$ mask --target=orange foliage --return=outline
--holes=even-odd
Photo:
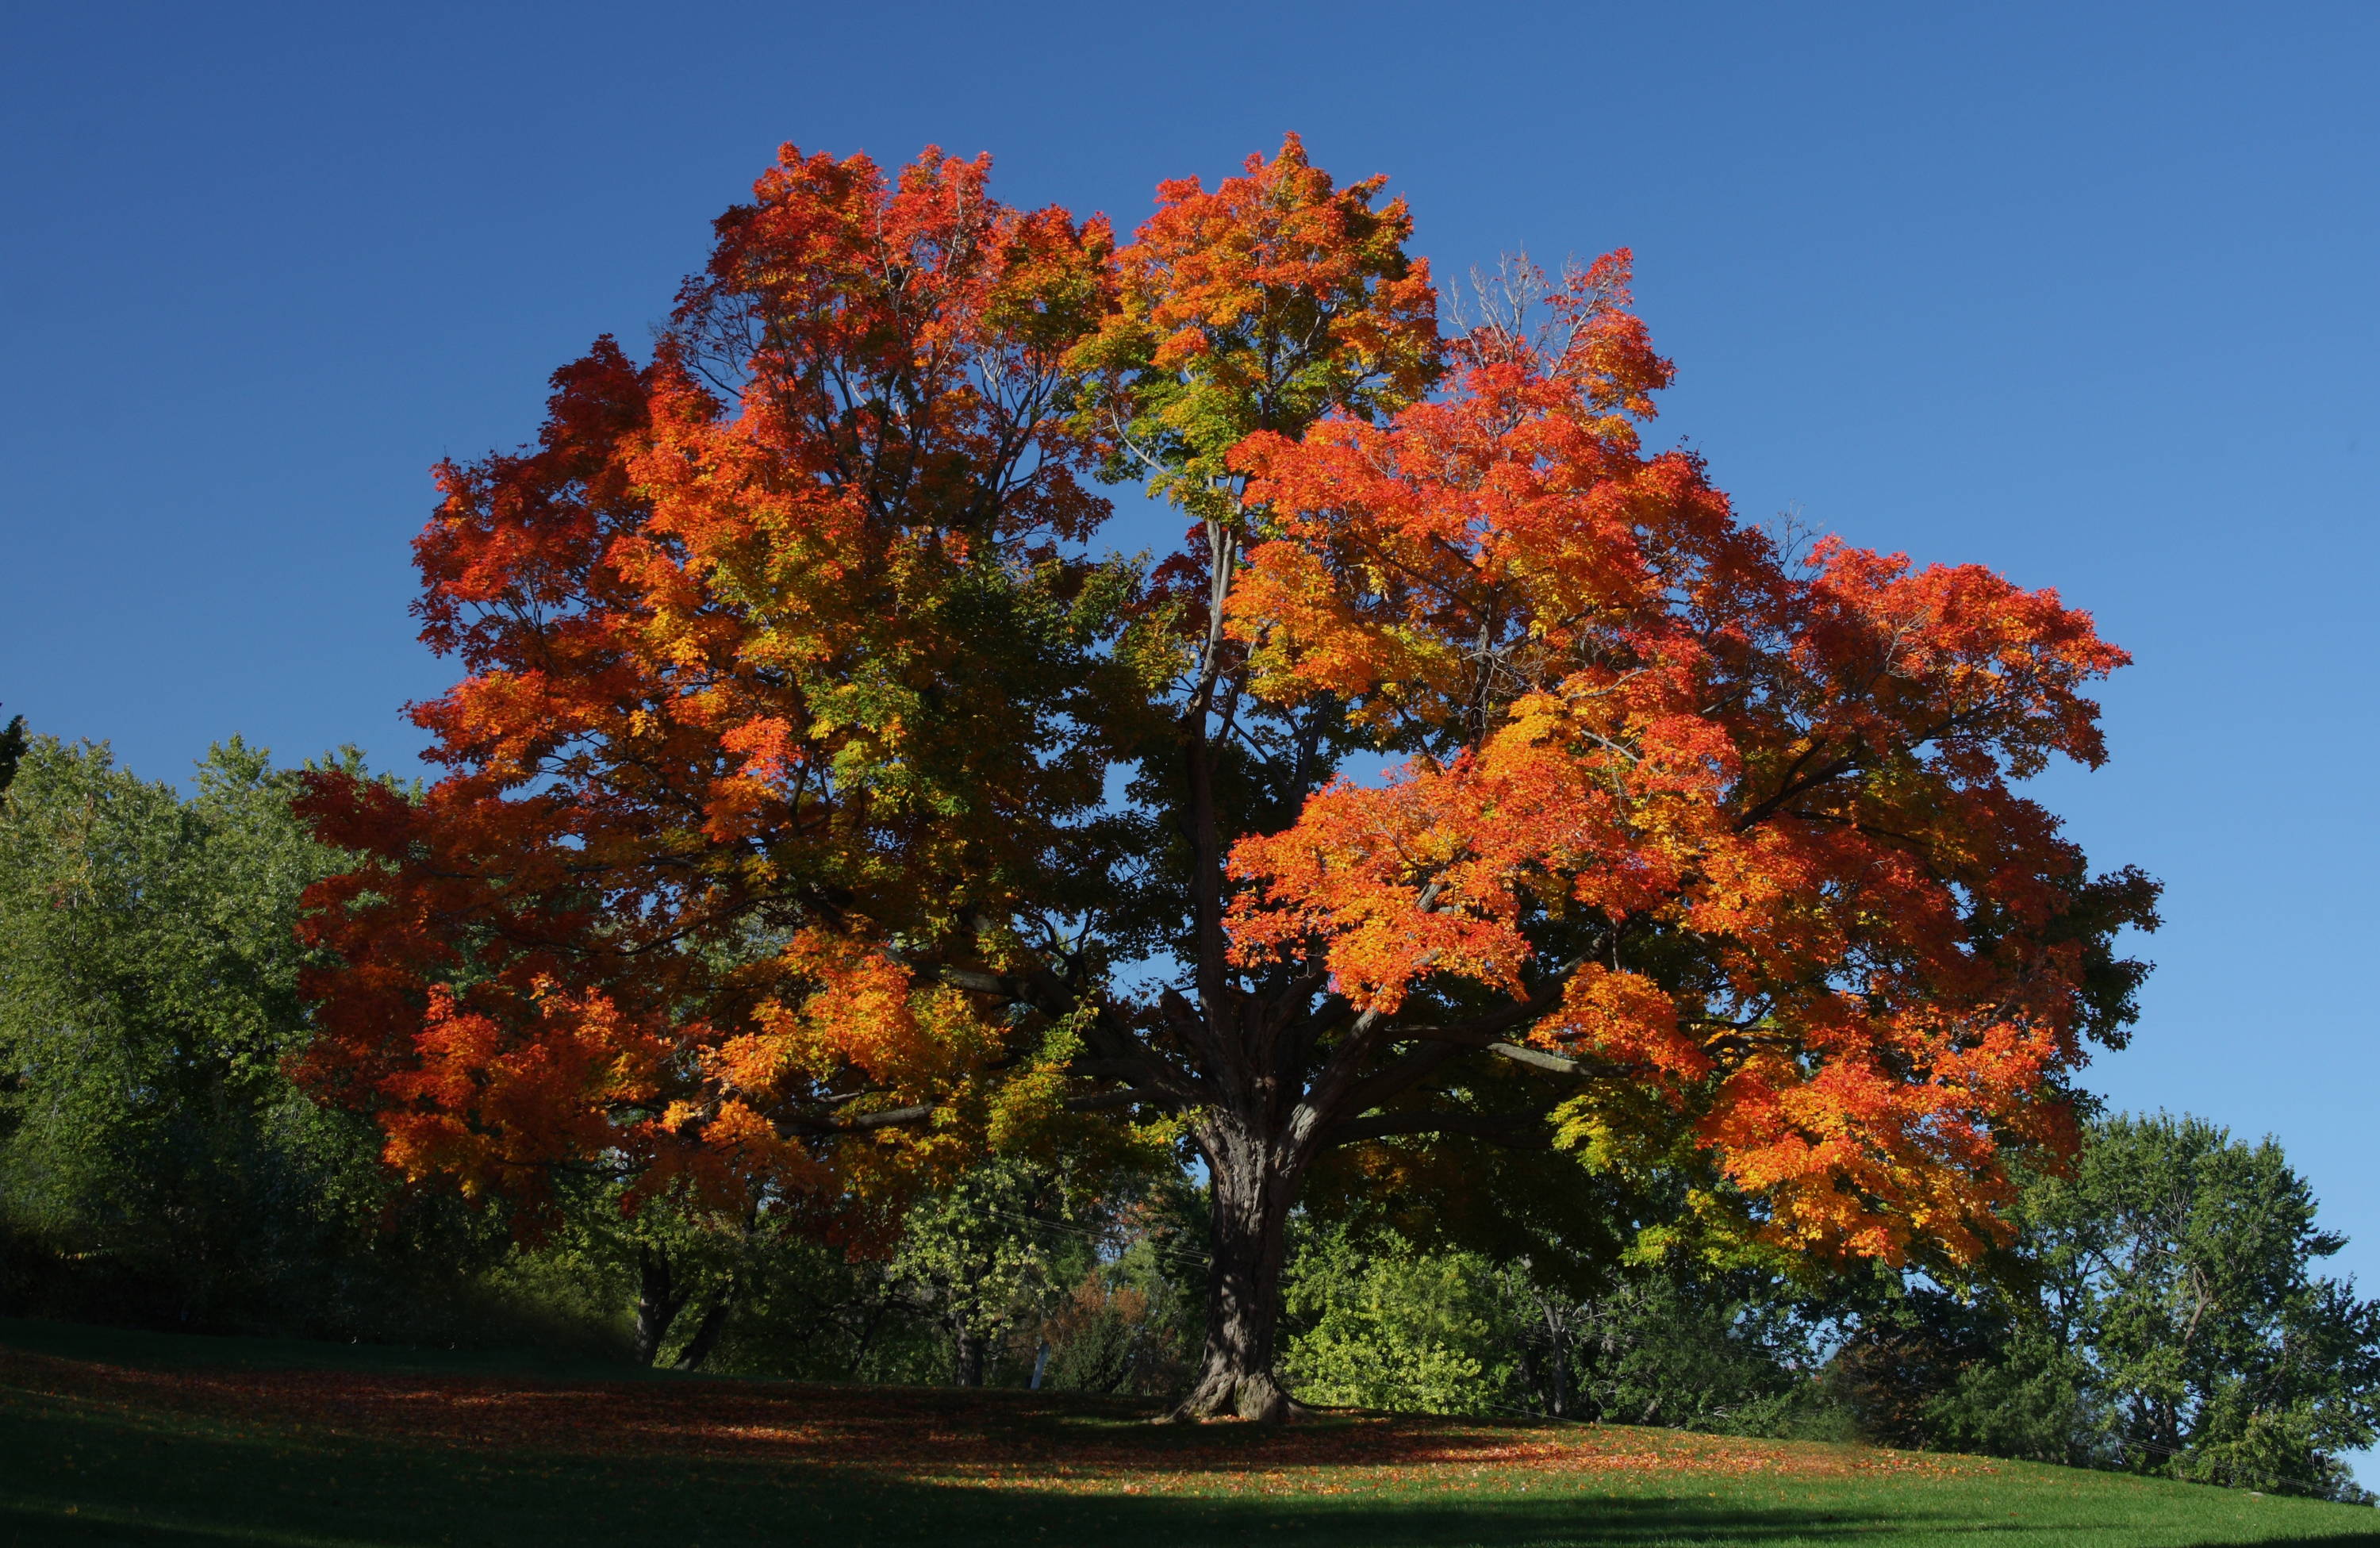
[[[1373,208],[1388,179],[1377,176],[1340,189],[1309,161],[1293,133],[1272,160],[1251,154],[1242,174],[1208,191],[1196,177],[1160,183],[1159,208],[1115,257],[1114,306],[1099,331],[1075,349],[1085,403],[1077,421],[1120,454],[1110,469],[1152,474],[1152,488],[1208,520],[1232,518],[1230,455],[1254,432],[1296,433],[1325,411],[1367,412],[1413,401],[1434,382],[1440,362],[1436,295],[1426,261],[1409,259],[1402,249],[1413,223],[1402,199]]]
[[[2104,754],[2084,685],[2127,659],[2051,591],[2025,591],[1975,566],[1925,568],[1824,541],[1799,563],[1734,516],[1688,453],[1643,451],[1635,424],[1670,372],[1627,311],[1624,251],[1552,290],[1543,330],[1520,325],[1536,275],[1462,346],[1454,390],[1378,424],[1332,420],[1297,442],[1258,434],[1235,452],[1268,523],[1228,611],[1265,692],[1343,701],[1349,714],[1427,750],[1379,789],[1341,784],[1314,797],[1294,826],[1239,841],[1234,936],[1242,961],[1319,954],[1354,1005],[1393,1013],[1427,984],[1463,980],[1521,997],[1532,975],[1563,980],[1528,1041],[1581,1061],[1581,1072],[1662,1092],[1731,1182],[1761,1201],[1774,1239],[1900,1259],[1921,1241],[1972,1258],[2009,1189],[1994,1161],[2002,1143],[2058,1144],[2064,1112],[2043,1096],[2081,1058],[2095,1010],[2084,965],[2082,859],[2045,811],[2009,787],[2056,753],[2095,765]],[[2091,900],[2101,918],[2146,921],[2147,884],[2123,876]]]
[[[307,805],[323,835],[364,857],[357,872],[314,889],[306,931],[338,964],[311,979],[323,1029],[302,1070],[320,1088],[380,1113],[393,1163],[535,1198],[552,1165],[596,1161],[652,1185],[684,1177],[724,1202],[778,1188],[836,1201],[956,1157],[1003,1031],[894,955],[966,915],[1001,915],[1046,860],[1035,839],[1099,798],[1098,750],[1061,746],[1050,724],[1090,691],[1075,611],[1098,569],[1061,553],[1106,513],[1070,473],[1080,449],[1055,410],[1061,360],[1105,304],[1105,228],[1002,206],[985,193],[987,165],[928,153],[890,182],[864,156],[840,162],[787,149],[746,205],[722,218],[718,248],[651,364],[639,370],[608,339],[562,372],[536,449],[439,469],[446,504],[418,542],[425,640],[467,668],[450,692],[412,711],[449,773],[417,802],[334,773],[318,775]],[[914,1109],[933,1120],[869,1127],[870,1117]]]
[[[1319,1148],[1492,1115],[1412,1108],[1415,1096],[1476,1097],[1430,1049],[1496,1053],[1569,1080],[1556,1125],[1596,1155],[1621,1121],[1724,1178],[1770,1242],[1797,1249],[1973,1258],[1998,1227],[2007,1151],[2064,1143],[2063,1087],[2091,1038],[2119,1038],[2138,969],[2111,955],[2117,930],[2152,921],[2153,885],[2132,872],[2100,878],[2018,784],[2054,758],[2103,759],[2089,685],[2126,659],[2053,592],[1824,542],[1801,554],[1740,520],[1691,453],[1647,448],[1641,428],[1673,372],[1630,310],[1624,250],[1558,283],[1513,266],[1477,325],[1449,340],[1404,209],[1376,178],[1337,188],[1294,140],[1217,187],[1169,182],[1134,244],[1117,251],[1106,225],[990,199],[986,164],[928,153],[889,179],[871,161],[781,153],[641,368],[607,339],[562,372],[536,447],[439,471],[446,503],[418,543],[425,640],[460,660],[463,680],[414,713],[446,774],[419,798],[324,773],[307,801],[322,836],[362,859],[309,896],[322,1034],[302,1069],[318,1089],[378,1113],[398,1165],[533,1199],[551,1167],[591,1162],[733,1202],[776,1192],[833,1213],[939,1174],[996,1128],[994,1086],[1182,1116],[1222,1182],[1250,1155],[1293,1180],[1245,1193],[1277,1215]],[[1082,556],[1108,513],[1076,472],[1139,470],[1197,521],[1152,571]],[[1331,775],[1366,745],[1408,760],[1377,787]],[[1136,960],[1170,964],[1169,990],[1135,995],[1111,975]],[[1263,1276],[1268,1225],[1251,1213],[1235,1258]]]

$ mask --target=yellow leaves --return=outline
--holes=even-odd
[[[985,1135],[989,1150],[995,1155],[1043,1156],[1055,1151],[1071,1127],[1064,1105],[1072,1083],[1062,1065],[1038,1059],[1033,1065],[1000,1083],[990,1093]]]
[[[788,1171],[807,1171],[808,1159],[764,1117],[743,1101],[730,1099],[721,1103],[717,1115],[700,1128],[701,1144],[739,1177],[786,1177]]]
[[[1555,1145],[1572,1153],[1587,1169],[1641,1184],[1651,1183],[1677,1160],[1674,1102],[1646,1085],[1625,1081],[1600,1082],[1559,1105],[1551,1115]]]
[[[1247,554],[1226,605],[1227,633],[1249,646],[1253,690],[1278,703],[1292,704],[1326,695],[1348,701],[1350,717],[1357,724],[1383,724],[1418,695],[1459,689],[1463,659],[1455,646],[1394,615],[1373,614],[1344,591],[1344,579],[1310,549],[1294,542],[1278,541],[1258,544]]]
[[[1083,1051],[1079,1029],[1097,1010],[1087,1007],[1044,1030],[1038,1048],[1023,1068],[997,1083],[989,1092],[985,1133],[990,1151],[995,1155],[1049,1158],[1069,1140],[1081,1139],[1082,1123],[1066,1113],[1065,1103],[1076,1082],[1068,1073],[1068,1064]]]
[[[770,1007],[762,1013],[763,1025],[772,1025],[770,1032],[740,1035],[728,1040],[710,1055],[713,1077],[729,1090],[773,1095],[797,1066],[796,1039],[775,1030],[784,1024],[783,1014],[769,1015]]]

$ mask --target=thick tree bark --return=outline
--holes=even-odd
[[[635,1350],[639,1364],[650,1365],[655,1362],[668,1334],[687,1298],[686,1292],[676,1285],[667,1253],[647,1247],[638,1247],[639,1294],[635,1328]]]
[[[1082,1067],[1082,1073],[1137,1086],[1130,1098],[1187,1115],[1210,1174],[1210,1260],[1206,1340],[1196,1381],[1172,1412],[1176,1420],[1231,1416],[1276,1422],[1303,1413],[1274,1373],[1287,1220],[1312,1159],[1330,1146],[1393,1134],[1462,1130],[1496,1134],[1511,1127],[1504,1115],[1385,1107],[1462,1051],[1488,1047],[1525,1062],[1574,1073],[1578,1062],[1488,1040],[1545,1012],[1559,996],[1566,969],[1525,1000],[1427,1039],[1394,1039],[1378,1009],[1361,1010],[1325,993],[1330,976],[1318,967],[1253,991],[1233,963],[1227,924],[1229,842],[1216,785],[1218,749],[1231,740],[1245,682],[1231,661],[1225,608],[1239,552],[1235,530],[1209,518],[1208,623],[1180,728],[1184,801],[1179,829],[1190,850],[1191,981],[1160,994],[1158,1006],[1182,1064],[1123,1026]],[[1444,880],[1433,877],[1416,900],[1424,913],[1434,908]],[[1062,985],[1042,1009],[1063,1015],[1069,996]],[[1325,1050],[1320,1040],[1334,1018],[1340,1030]]]
[[[1204,1127],[1200,1143],[1208,1163],[1210,1186],[1210,1253],[1206,1336],[1200,1369],[1193,1388],[1172,1412],[1177,1420],[1232,1416],[1272,1423],[1289,1420],[1303,1411],[1279,1382],[1274,1371],[1287,1220],[1305,1168],[1243,1124],[1218,1118]]]

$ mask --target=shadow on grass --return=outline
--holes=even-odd
[[[486,1453],[347,1436],[302,1438],[280,1428],[171,1427],[64,1404],[0,1410],[0,1540],[19,1543],[334,1544],[338,1546],[563,1542],[570,1548],[793,1542],[861,1545],[1107,1542],[1129,1548],[1258,1542],[1454,1548],[1475,1544],[1636,1548],[1691,1543],[1767,1548],[1852,1541],[2036,1542],[2095,1541],[2080,1518],[2055,1534],[1983,1520],[1964,1506],[1937,1512],[1888,1495],[1847,1496],[1837,1509],[1673,1494],[1462,1498],[1431,1492],[1374,1496],[1066,1495],[1020,1488],[942,1487],[733,1459]],[[2380,1540],[2325,1537],[2326,1544]]]
[[[622,1371],[514,1356],[194,1338],[0,1323],[0,1340],[51,1362],[0,1389],[0,1543],[334,1544],[341,1548],[562,1542],[565,1548],[799,1542],[860,1548],[1048,1542],[1135,1548],[1251,1543],[1379,1545],[1383,1548],[1780,1548],[1837,1543],[2198,1548],[2288,1542],[2380,1545],[2365,1512],[2052,1469],[1950,1469],[1918,1477],[1734,1475],[1714,1467],[1627,1478],[1499,1469],[1497,1452],[1524,1432],[1435,1425],[1194,1428],[1147,1425],[1147,1405],[1027,1395],[807,1389],[764,1383],[615,1384]],[[932,1481],[908,1469],[965,1461],[974,1482]],[[1053,1470],[1096,1485],[1080,1493],[1051,1482]],[[1650,1457],[1671,1441],[1627,1432]]]
[[[31,1446],[54,1462],[61,1447],[77,1455],[76,1468],[0,1492],[0,1539],[19,1543],[474,1544],[553,1542],[582,1548],[626,1544],[736,1544],[785,1542],[852,1544],[1113,1543],[1126,1548],[1256,1542],[1453,1548],[1480,1544],[1787,1544],[1875,1537],[1879,1515],[1767,1508],[1682,1498],[1487,1500],[1075,1495],[821,1477],[783,1468],[625,1457],[617,1466],[578,1457],[527,1457],[495,1464],[407,1447],[277,1449],[255,1441],[180,1438],[129,1446],[57,1435]],[[29,1462],[26,1436],[0,1422],[8,1472]]]
[[[681,1382],[706,1378],[588,1355],[526,1347],[455,1348],[425,1346],[345,1344],[294,1338],[163,1333],[99,1325],[0,1317],[0,1347],[70,1359],[110,1363],[152,1370],[321,1371],[469,1375],[528,1375],[552,1379]]]

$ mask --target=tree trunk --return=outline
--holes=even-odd
[[[979,1388],[985,1384],[985,1340],[963,1321],[953,1326],[953,1384],[960,1387]]]
[[[686,1291],[676,1286],[667,1253],[642,1245],[638,1249],[639,1293],[635,1329],[635,1350],[639,1364],[650,1365],[656,1361],[670,1329],[686,1300]]]
[[[699,1369],[710,1355],[732,1312],[735,1286],[731,1279],[718,1293],[705,1311],[695,1331],[674,1362],[674,1369],[689,1371]]]
[[[1231,1416],[1268,1422],[1289,1420],[1304,1411],[1281,1385],[1274,1372],[1286,1225],[1303,1169],[1285,1165],[1270,1145],[1238,1124],[1216,1122],[1201,1139],[1210,1177],[1210,1262],[1205,1345],[1199,1372],[1191,1391],[1172,1412],[1180,1420]]]
[[[1566,1319],[1558,1320],[1548,1304],[1547,1313],[1549,1345],[1550,1416],[1558,1419],[1566,1417],[1569,1376]]]

